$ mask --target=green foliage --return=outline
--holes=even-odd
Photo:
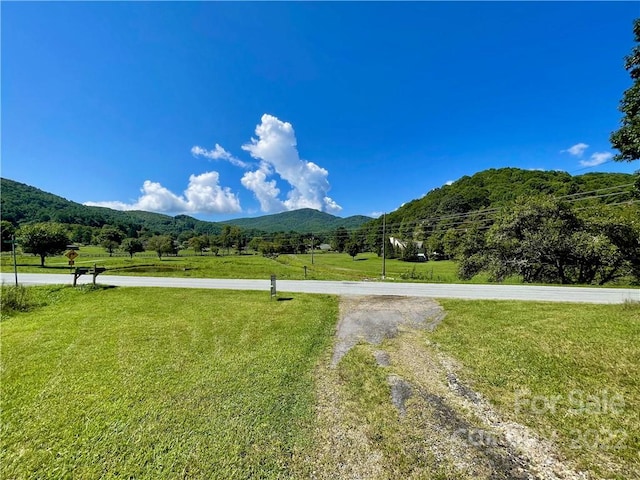
[[[547,197],[523,197],[512,207],[503,210],[484,238],[480,239],[477,231],[470,231],[463,240],[461,251],[463,256],[460,268],[460,277],[467,279],[484,270],[490,274],[490,278],[500,281],[512,275],[518,275],[526,282],[556,283],[603,284],[625,275],[634,274],[640,261],[640,231],[637,220],[613,208],[593,207],[581,215],[568,204]]]
[[[0,228],[1,238],[0,251],[12,251],[12,238],[15,233],[15,228],[12,223],[5,220],[1,220],[0,223]]]
[[[132,238],[127,238],[123,240],[123,241],[121,246],[123,250],[130,255],[131,259],[135,253],[144,252],[144,245],[140,239]]]
[[[620,153],[615,156],[613,160],[620,161],[631,161],[640,159],[640,17],[634,21],[633,29],[636,45],[632,50],[631,54],[626,57],[625,69],[628,71],[633,81],[633,85],[624,92],[619,108],[623,115],[620,128],[611,134],[610,138],[613,148],[617,149]]]
[[[406,242],[405,248],[400,250],[400,256],[401,260],[410,262],[417,261],[417,254],[419,253],[418,248],[415,242],[410,240]]]
[[[202,254],[203,250],[209,246],[209,238],[205,235],[201,235],[199,236],[195,236],[190,238],[188,242],[189,246],[197,253]]]
[[[2,194],[0,198],[2,218],[16,225],[34,222],[54,222],[89,227],[100,228],[104,225],[110,225],[119,229],[129,237],[149,237],[155,234],[168,234],[177,235],[184,230],[190,230],[198,234],[218,234],[221,229],[220,224],[198,220],[185,215],[171,216],[155,213],[139,211],[119,211],[101,207],[86,206],[21,183],[2,178],[0,184]],[[87,244],[86,230],[82,234],[82,240],[74,237],[74,241]]]
[[[453,183],[433,190],[423,197],[409,202],[386,216],[387,233],[392,236],[398,234],[402,226],[420,227],[423,231],[425,238],[435,233],[443,234],[450,228],[460,229],[465,226],[461,214],[468,214],[472,212],[482,212],[484,208],[489,209],[501,208],[510,204],[520,197],[542,193],[560,197],[633,183],[637,178],[631,174],[609,173],[596,172],[577,176],[572,176],[566,172],[552,171],[533,171],[515,168],[486,169],[471,176],[465,176]],[[629,188],[622,193],[581,202],[581,205],[609,203],[617,203],[633,199],[633,191]],[[371,222],[362,228],[368,232],[374,230],[382,232],[382,217]]]
[[[234,225],[242,228],[246,230],[258,230],[267,233],[273,233],[295,231],[300,233],[323,232],[331,231],[341,227],[352,230],[359,227],[365,223],[371,221],[371,217],[361,216],[355,216],[344,218],[337,217],[333,215],[313,209],[306,208],[293,211],[253,218],[243,218],[219,222],[222,224]]]
[[[1,290],[0,309],[2,316],[10,315],[16,312],[27,311],[38,304],[34,300],[30,290],[26,287],[22,285],[12,286],[1,285]]]
[[[124,237],[124,235],[122,231],[112,226],[104,225],[101,230],[98,236],[98,243],[111,255],[120,245]]]
[[[349,241],[349,234],[345,227],[338,227],[335,232],[331,243],[332,249],[340,253],[344,252],[348,241]]]
[[[357,241],[350,240],[347,244],[345,248],[346,253],[350,256],[355,260],[355,258],[360,252],[360,246]]]
[[[40,256],[41,260],[41,266],[44,267],[46,256],[56,255],[63,252],[69,243],[69,239],[66,230],[63,225],[55,223],[39,223],[35,224],[22,225],[18,233],[18,238],[24,252]]]
[[[157,235],[150,238],[147,242],[146,249],[157,253],[159,259],[161,259],[163,255],[172,254],[176,253],[176,249],[172,237],[168,235]]]
[[[239,232],[239,228],[234,226],[228,225],[224,225],[222,231],[220,235],[220,240],[221,246],[227,250],[227,254],[229,254],[231,246],[233,246],[235,240],[238,232]]]
[[[442,246],[445,258],[451,259],[456,257],[460,246],[461,241],[462,233],[454,228],[449,228],[445,233],[442,239]]]

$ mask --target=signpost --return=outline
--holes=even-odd
[[[11,242],[12,240],[12,251],[13,261],[15,280],[15,284],[17,288],[18,286],[18,278],[17,267],[16,252],[16,248],[15,244],[16,242],[15,235],[12,235]]]
[[[271,275],[271,298],[275,297],[277,295],[276,288],[276,275]]]
[[[74,264],[74,260],[80,255],[74,250],[69,250],[65,255],[69,260],[68,264],[70,265],[68,266],[73,266]]]

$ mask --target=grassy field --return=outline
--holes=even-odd
[[[328,361],[338,311],[335,297],[294,294],[289,301],[271,301],[266,293],[199,290],[49,286],[28,288],[34,310],[4,316],[1,323],[0,384],[2,388],[0,478],[259,478],[307,478],[309,460],[316,458],[315,432],[321,426],[314,415],[318,361]],[[564,456],[597,478],[640,478],[640,311],[639,305],[577,305],[518,302],[441,300],[448,315],[433,333],[419,333],[417,338],[461,361],[463,380],[488,399],[507,418],[527,425],[556,444]],[[449,465],[424,448],[424,431],[399,422],[391,402],[387,373],[375,365],[369,345],[353,349],[335,371],[354,422],[363,424],[375,447],[382,453],[386,470],[399,474],[416,471],[416,464],[432,478],[448,478]]]
[[[215,278],[268,278],[273,273],[281,279],[304,279],[306,266],[306,278],[314,280],[365,280],[380,279],[382,274],[382,259],[371,253],[359,254],[355,260],[343,253],[314,253],[312,262],[311,254],[297,255],[281,255],[274,259],[266,258],[261,255],[210,255],[196,256],[190,251],[184,251],[178,256],[163,257],[161,260],[149,253],[135,255],[133,259],[121,255],[109,257],[101,247],[82,247],[74,266],[105,266],[109,271],[104,274]],[[462,282],[457,276],[457,263],[452,261],[444,261],[417,263],[409,263],[394,259],[387,259],[385,267],[385,278],[389,281],[406,281],[444,283]],[[18,271],[26,273],[69,273],[68,259],[63,256],[47,258],[45,268],[41,268],[39,258],[32,255],[18,255],[17,262],[19,266]],[[5,272],[12,271],[12,259],[10,255],[3,254],[1,258],[0,268]],[[487,277],[481,275],[471,281],[473,283],[486,283]],[[517,279],[512,279],[505,283],[519,283]]]
[[[567,457],[577,461],[580,468],[588,469],[598,478],[640,479],[640,326],[640,304],[612,305],[571,305],[517,302],[441,300],[448,314],[445,320],[428,338],[465,365],[466,378],[495,405],[513,420],[528,425],[556,443]]]
[[[0,478],[180,478],[295,478],[299,454],[309,449],[309,429],[313,419],[313,370],[319,355],[328,348],[337,313],[335,297],[298,295],[289,301],[271,301],[267,294],[250,292],[110,288],[93,290],[62,287],[37,288],[37,299],[50,305],[2,319],[1,328],[2,440]]]

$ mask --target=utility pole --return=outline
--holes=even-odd
[[[313,266],[314,262],[314,236],[312,232],[311,234],[311,263]]]
[[[12,251],[14,269],[15,281],[16,288],[18,285],[18,281],[17,266],[16,257],[15,238],[15,234],[11,236],[12,246]]]
[[[385,279],[386,271],[386,217],[386,213],[384,213],[383,216],[383,221],[382,242],[382,256],[383,260],[382,273],[382,277],[383,281]]]

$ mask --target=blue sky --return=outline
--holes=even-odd
[[[2,175],[78,202],[189,215],[211,221],[310,207],[343,216],[389,212],[447,182],[489,168],[559,169],[575,174],[597,171],[634,172],[640,164],[608,162],[613,153],[608,138],[622,117],[617,109],[623,91],[632,84],[622,60],[633,48],[632,20],[640,15],[639,3],[591,2],[453,2],[199,3],[108,2],[35,3],[1,2]]]

